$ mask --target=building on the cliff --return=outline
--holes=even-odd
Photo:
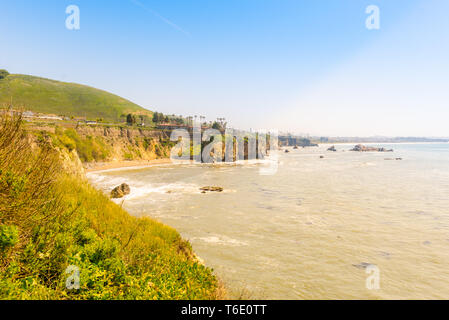
[[[35,114],[31,111],[27,111],[23,112],[23,117],[26,118],[31,118],[35,117]]]

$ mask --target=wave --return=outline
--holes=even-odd
[[[248,245],[246,242],[237,240],[232,238],[221,235],[222,236],[218,235],[219,236],[199,237],[191,239],[193,240],[197,240],[202,241],[207,243],[211,243],[220,245],[235,246],[244,246]]]
[[[131,179],[125,176],[112,177],[95,173],[88,173],[87,176],[90,182],[106,193],[110,193],[112,189],[123,183],[125,183],[129,185],[131,189],[131,193],[123,198],[119,199],[116,199],[117,201],[130,200],[144,197],[153,193],[163,194],[180,193],[199,193],[200,186],[192,183],[187,183],[179,182],[166,184],[162,183],[149,183]]]

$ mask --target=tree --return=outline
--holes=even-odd
[[[127,124],[131,126],[134,126],[132,125],[136,124],[136,117],[134,115],[130,114],[128,114],[127,117]]]
[[[214,122],[212,126],[212,129],[218,130],[222,130],[222,129],[219,123],[218,122]]]
[[[9,74],[10,73],[6,70],[2,69],[0,71],[0,80],[6,78]]]
[[[165,119],[164,115],[162,114],[164,113],[155,112],[153,116],[153,122],[157,124],[158,123],[163,122]]]

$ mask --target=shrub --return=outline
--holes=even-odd
[[[0,225],[0,250],[2,251],[9,247],[11,247],[15,245],[18,241],[18,231],[16,226],[14,226]]]
[[[0,80],[6,78],[9,74],[9,72],[3,69],[1,69],[0,72]]]

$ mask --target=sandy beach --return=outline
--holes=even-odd
[[[86,173],[115,169],[125,168],[138,167],[144,167],[164,164],[168,164],[172,163],[171,159],[167,158],[167,159],[144,160],[122,161],[118,161],[99,163],[89,163],[85,165],[85,169]]]

